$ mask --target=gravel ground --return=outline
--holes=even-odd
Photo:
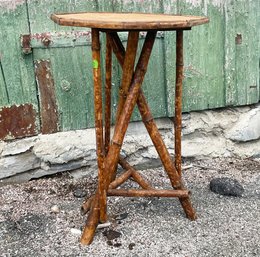
[[[174,256],[179,257],[212,256],[260,256],[260,162],[255,160],[223,158],[222,159],[196,160],[185,160],[183,166],[188,168],[183,171],[184,182],[192,192],[192,200],[198,215],[197,221],[190,221],[186,219],[177,199],[155,198],[109,198],[109,220],[111,224],[108,228],[99,229],[91,246],[83,247],[78,243],[80,235],[76,233],[85,222],[85,217],[81,216],[79,211],[83,198],[76,198],[74,194],[86,193],[89,197],[96,186],[96,180],[90,177],[79,180],[75,180],[67,173],[16,185],[7,185],[0,187],[0,256],[28,257],[35,256],[125,256],[139,257],[148,256]],[[245,191],[242,197],[230,197],[218,195],[209,190],[209,183],[212,178],[225,177],[236,178],[243,186]],[[162,168],[141,171],[156,187],[171,188]],[[54,213],[50,210],[56,204],[59,208],[58,213]],[[126,185],[133,186],[133,182],[129,181]]]

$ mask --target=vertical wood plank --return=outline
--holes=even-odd
[[[226,106],[230,106],[235,105],[238,100],[238,94],[236,80],[236,62],[235,39],[236,29],[235,6],[235,2],[234,0],[226,1],[225,5],[224,6],[225,28],[225,61],[224,65],[225,69],[224,71],[225,85],[225,97],[226,95],[225,104]]]
[[[4,94],[0,98],[0,106],[16,104],[31,103],[37,108],[37,95],[34,74],[32,55],[24,55],[21,50],[20,41],[20,34],[29,34],[29,28],[25,1],[4,1],[1,6],[0,11],[0,22],[1,26],[0,33],[0,61],[1,67],[0,71],[1,91]],[[8,94],[9,100],[6,98]]]
[[[232,0],[226,2],[225,7],[226,32],[225,35],[225,47],[226,51],[225,62],[225,73],[226,95],[226,105],[243,105],[259,102],[259,56],[260,48],[259,44],[260,40],[259,28],[260,24],[260,2],[252,0],[246,1],[239,0],[231,1]]]
[[[59,119],[58,110],[56,102],[55,86],[51,70],[51,66],[49,61],[35,61],[35,70],[36,80],[38,85],[39,91],[40,106],[41,126],[41,133],[46,134],[53,133],[58,131],[58,125]]]
[[[260,50],[259,46],[260,34],[260,1],[250,0],[246,1],[240,0],[236,0],[235,12],[236,24],[235,38],[234,38],[233,42],[236,53],[236,78],[237,92],[238,98],[235,105],[245,105],[258,102],[259,96],[259,66]]]
[[[175,92],[175,85],[176,71],[175,67],[176,53],[175,48],[176,50],[176,33],[171,31],[167,31],[169,32],[165,32],[164,37],[164,46],[163,44],[164,49],[163,53],[164,53],[165,77],[166,97],[165,95],[167,105],[167,109],[166,109],[168,118],[169,116],[174,116]],[[163,3],[163,12],[167,14],[173,14],[173,15],[178,13],[177,8],[177,0],[165,0]]]

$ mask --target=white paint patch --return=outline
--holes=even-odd
[[[25,2],[25,0],[0,0],[0,8],[1,8],[9,10],[14,10],[20,5],[24,4]]]
[[[217,7],[222,8],[227,1],[225,0],[212,0],[209,2],[211,2],[213,6]]]
[[[190,3],[193,7],[197,7],[202,5],[201,4],[203,3],[203,0],[186,0],[186,3]]]
[[[224,5],[227,0],[185,0],[185,2],[190,4],[191,6],[192,7],[197,8],[195,7],[199,7],[203,8],[203,12],[205,16],[206,15],[208,14],[208,8],[211,4],[211,6],[219,8],[221,11]]]

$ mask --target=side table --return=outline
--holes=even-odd
[[[93,239],[98,222],[103,223],[107,221],[107,196],[144,197],[178,197],[187,217],[192,220],[196,219],[196,214],[191,204],[189,191],[184,188],[181,176],[181,144],[182,100],[183,62],[183,30],[189,30],[192,26],[203,24],[209,21],[207,17],[138,13],[68,13],[66,14],[52,14],[51,19],[60,25],[69,26],[90,27],[92,34],[92,47],[95,117],[96,145],[98,172],[98,186],[95,194],[84,202],[82,206],[82,211],[89,214],[81,239],[82,244],[90,244]],[[159,132],[141,88],[147,68],[157,31],[169,31],[176,30],[176,70],[175,115],[174,129],[175,133],[175,161],[172,160]],[[173,188],[169,190],[155,189],[125,159],[120,156],[120,152],[125,134],[135,105],[137,105],[144,124],[158,153]],[[111,115],[111,101],[112,51],[122,68],[122,76],[114,132],[113,136],[110,135]],[[106,53],[105,96],[104,119],[103,118],[101,69],[100,64],[100,32],[106,33]],[[117,188],[131,177],[140,185],[141,189],[125,189]],[[139,58],[135,66],[140,31],[147,33]],[[118,35],[119,31],[128,31],[127,45],[125,49]],[[122,166],[125,171],[122,175],[115,177],[118,164]]]

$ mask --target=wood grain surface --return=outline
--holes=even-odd
[[[162,30],[168,30],[182,28],[189,28],[193,26],[203,24],[209,22],[208,17],[196,16],[168,15],[164,14],[137,13],[121,13],[89,12],[87,13],[74,13],[54,14],[50,15],[52,20],[60,25],[86,27],[104,29],[131,30],[147,30],[151,29]]]

